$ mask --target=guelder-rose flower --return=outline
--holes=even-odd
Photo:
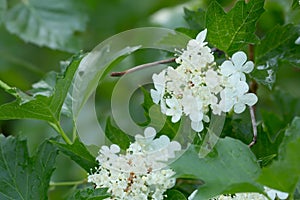
[[[241,51],[234,53],[231,60],[224,61],[220,67],[221,71],[221,74],[228,77],[228,76],[232,76],[239,80],[244,81],[246,80],[245,73],[247,74],[251,72],[252,71],[254,67],[254,63],[251,61],[247,61],[247,57],[245,53]]]
[[[173,123],[178,122],[183,115],[189,117],[192,129],[198,132],[202,131],[204,127],[204,123],[210,121],[208,114],[210,110],[216,115],[220,115],[224,112],[228,112],[233,109],[235,113],[242,113],[246,108],[246,106],[253,106],[258,100],[255,94],[248,93],[249,88],[247,83],[245,74],[250,73],[253,69],[254,65],[252,61],[248,61],[245,53],[240,51],[233,54],[232,59],[223,62],[222,66],[217,66],[214,61],[214,57],[212,52],[205,41],[207,29],[199,33],[196,38],[189,41],[186,48],[181,51],[179,56],[175,60],[178,65],[176,68],[170,66],[158,74],[153,74],[153,79],[155,90],[151,90],[151,95],[154,103],[160,104],[161,112],[171,117]]]
[[[97,168],[95,173],[89,174],[88,181],[94,183],[97,188],[108,188],[107,192],[111,194],[111,197],[106,199],[122,200],[143,199],[163,200],[165,196],[165,191],[175,185],[175,172],[169,168],[166,162],[171,158],[174,158],[176,152],[181,150],[181,145],[175,141],[171,141],[167,136],[163,135],[158,138],[155,138],[156,132],[154,128],[149,127],[144,130],[144,135],[136,135],[135,137],[136,141],[130,145],[125,154],[120,154],[120,148],[118,145],[114,144],[109,147],[103,146],[100,150],[97,159],[99,162],[99,167]]]

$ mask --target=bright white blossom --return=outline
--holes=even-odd
[[[245,53],[240,51],[233,54],[231,61],[224,61],[220,67],[221,71],[221,74],[228,77],[231,76],[236,77],[236,79],[238,79],[245,82],[246,78],[244,73],[249,73],[253,70],[254,66],[254,63],[251,61],[247,61],[247,57]]]
[[[261,194],[257,193],[236,193],[238,194],[230,195],[221,195],[218,197],[211,199],[212,200],[268,200],[268,198]]]
[[[269,197],[273,200],[277,197],[282,200],[284,199],[288,199],[286,198],[290,195],[287,193],[283,192],[273,189],[266,187],[264,187],[265,191]]]
[[[284,200],[288,198],[289,194],[287,193],[276,190],[266,187],[264,187],[264,191],[268,197],[270,197],[268,198],[262,194],[258,193],[238,193],[231,195],[221,195],[217,197],[215,197],[209,200],[269,200],[269,198],[272,200],[275,200],[277,196],[280,200]],[[188,198],[188,200],[195,200],[196,192],[197,194],[198,190],[196,190],[192,192]]]
[[[172,122],[175,123],[179,121],[183,115],[188,116],[191,121],[191,125],[192,129],[198,132],[202,131],[204,127],[203,122],[209,122],[208,112],[211,110],[213,114],[219,115],[223,112],[228,112],[233,109],[235,113],[242,113],[246,108],[246,106],[253,106],[258,100],[256,95],[252,93],[248,93],[249,88],[247,83],[245,74],[249,74],[253,70],[254,66],[253,61],[248,61],[245,53],[240,51],[233,54],[231,60],[225,60],[221,66],[217,66],[214,61],[214,57],[212,52],[205,41],[207,29],[199,33],[196,38],[189,41],[186,49],[182,49],[176,60],[178,68],[169,67],[158,74],[153,74],[153,80],[155,89],[151,89],[151,96],[155,104],[160,104],[162,113],[171,116]]]
[[[181,150],[181,145],[175,141],[171,141],[167,136],[163,135],[155,139],[156,132],[154,128],[149,127],[144,130],[144,136],[140,135],[135,136],[135,142],[131,144],[127,150],[125,155],[120,154],[120,147],[114,144],[109,147],[104,146],[100,149],[99,154],[96,158],[100,166],[96,168],[96,172],[88,176],[88,181],[94,183],[97,188],[108,188],[108,192],[112,195],[109,199],[123,200],[144,199],[162,200],[164,197],[164,192],[175,185],[176,178],[174,178],[175,172],[167,166],[166,161],[175,157],[175,152]]]

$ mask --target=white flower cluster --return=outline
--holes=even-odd
[[[229,112],[232,108],[236,114],[245,111],[246,105],[250,106],[254,105],[258,100],[256,95],[252,93],[248,93],[249,87],[246,81],[245,74],[250,73],[254,67],[253,61],[248,61],[245,53],[240,51],[233,54],[232,58],[223,62],[221,66],[216,66],[212,52],[205,41],[207,31],[206,29],[197,35],[196,39],[193,39],[188,42],[186,50],[182,50],[181,54],[176,59],[176,63],[180,65],[176,69],[169,67],[158,74],[153,75],[153,80],[155,89],[151,89],[151,96],[155,104],[160,104],[162,113],[172,117],[172,123],[178,122],[183,114],[190,117],[192,128],[199,133],[203,128],[203,122],[209,122],[208,112],[210,108],[213,113],[219,115],[223,112]]]
[[[237,193],[237,194],[230,196],[232,195],[220,195],[219,197],[212,199],[215,200],[268,200],[268,198],[261,194],[257,193]]]
[[[211,200],[269,200],[269,199],[273,200],[277,199],[284,200],[288,198],[289,194],[284,192],[269,188],[265,186],[264,187],[264,191],[269,198],[268,198],[262,194],[258,193],[239,193],[232,195],[221,195],[217,197],[210,199]],[[188,198],[188,200],[194,200],[195,197],[198,190],[195,190]]]
[[[181,151],[181,145],[175,141],[170,141],[168,137],[164,135],[154,140],[156,133],[155,128],[149,127],[144,130],[144,136],[139,135],[135,136],[135,140],[126,151],[125,155],[120,154],[120,147],[114,144],[109,147],[104,145],[100,150],[97,160],[100,166],[97,168],[95,173],[88,176],[88,181],[94,183],[97,188],[108,188],[108,192],[112,195],[110,199],[126,200],[139,199],[145,199],[162,200],[164,197],[164,192],[175,185],[176,179],[173,177],[175,173],[173,170],[167,167],[166,161],[175,157],[175,151]]]

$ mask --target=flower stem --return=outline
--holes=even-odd
[[[50,186],[69,186],[78,185],[86,182],[86,179],[78,181],[63,182],[50,182]]]
[[[174,62],[175,60],[175,58],[168,58],[170,59],[161,60],[153,62],[140,65],[136,66],[125,71],[119,72],[113,72],[112,71],[111,76],[115,77],[119,77],[129,73],[135,72],[135,71],[150,67],[155,66],[160,64],[164,64]]]
[[[18,89],[16,87],[12,87],[7,84],[4,82],[0,80],[0,89],[1,87],[4,91],[18,99],[20,98],[20,94],[18,93]]]
[[[250,107],[250,113],[252,125],[253,131],[253,137],[251,143],[247,146],[251,147],[256,143],[257,139],[257,125],[255,115],[255,110],[254,106],[250,106],[249,109]]]
[[[72,143],[72,142],[63,130],[59,123],[57,121],[54,125],[54,123],[49,123],[62,137],[67,144],[71,145]]]
[[[0,88],[1,88],[5,89],[3,90],[7,92],[8,91],[12,88],[4,82],[0,80]]]
[[[252,140],[248,146],[251,147],[256,143],[257,139],[257,126],[255,114],[255,106],[250,106],[250,113],[252,126],[253,132],[253,136]],[[254,61],[254,45],[250,44],[249,43],[248,50],[249,56],[248,54],[249,60]],[[258,87],[257,81],[253,80],[252,81],[250,84],[250,92],[256,94]],[[248,1],[246,0],[246,3],[250,1],[248,0]]]

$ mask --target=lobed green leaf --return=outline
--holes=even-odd
[[[185,8],[184,11],[184,17],[188,24],[191,30],[196,30],[198,33],[200,29],[201,30],[205,29],[206,24],[206,14],[204,10],[200,9],[199,9],[196,11],[189,10]]]
[[[177,176],[191,176],[196,179],[199,179],[205,183],[200,186],[195,198],[196,199],[208,199],[221,194],[243,192],[262,192],[262,186],[256,183],[255,180],[260,174],[260,168],[254,155],[250,150],[249,147],[238,140],[227,137],[223,139],[219,139],[212,152],[210,152],[205,158],[199,158],[198,153],[195,146],[191,146],[178,160],[171,164],[171,168],[175,170]]]
[[[49,182],[53,171],[54,171],[55,167],[54,167],[57,154],[58,154],[57,150],[50,142],[46,141],[39,146],[38,150],[33,157],[29,157],[27,148],[26,141],[22,140],[22,141],[12,137],[8,137],[6,138],[2,135],[0,135],[0,199],[6,200],[15,199],[31,200],[32,199],[47,199],[47,194],[49,186]]]
[[[231,10],[226,14],[220,4],[216,1],[212,1],[207,10],[206,15],[206,27],[208,30],[207,40],[214,46],[230,55],[237,51],[242,49],[248,44],[254,44],[259,41],[255,33],[256,28],[255,26],[257,21],[263,12],[264,0],[252,0],[246,4],[244,0],[239,0]]]
[[[91,155],[91,154],[86,147],[79,139],[78,136],[73,143],[74,144],[68,144],[60,143],[54,140],[49,141],[54,145],[63,153],[68,156],[80,166],[87,172],[91,172],[89,171],[99,165],[98,164],[95,157]]]
[[[6,12],[4,19],[4,21],[8,31],[17,35],[25,41],[33,43],[38,45],[71,52],[76,52],[80,49],[78,40],[75,36],[75,32],[85,30],[85,25],[87,21],[87,15],[82,12],[84,4],[70,0],[66,0],[62,1],[58,0],[43,1],[37,0],[30,0],[26,1],[22,1]]]
[[[52,93],[46,96],[42,96],[41,94],[45,95],[45,93],[40,93],[40,89],[36,95],[30,96],[24,93],[16,93],[16,89],[12,88],[7,90],[6,91],[12,94],[18,98],[14,101],[0,106],[0,120],[19,119],[23,119],[27,118],[47,121],[55,124],[59,120],[62,107],[73,79],[73,77],[82,58],[82,55],[78,55],[73,57],[67,69],[62,75],[58,76],[51,76],[54,80],[50,80],[56,82],[55,86],[53,89]]]
[[[274,161],[271,165],[262,169],[262,172],[258,179],[258,181],[267,186],[275,189],[293,194],[296,188],[296,186],[300,179],[300,153],[299,155],[300,147],[300,117],[295,117],[290,126],[285,132],[285,136],[279,148],[278,160]]]

